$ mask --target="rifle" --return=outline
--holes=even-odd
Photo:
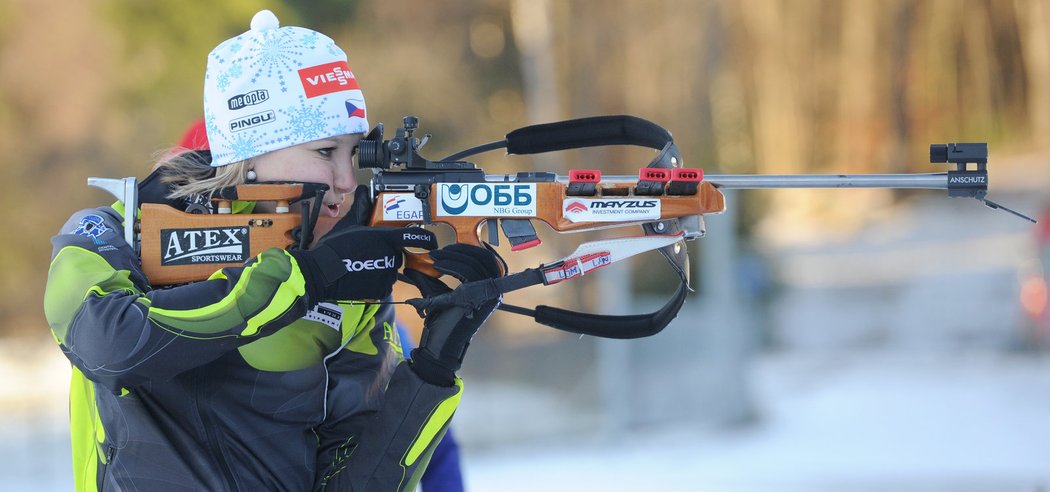
[[[514,251],[523,251],[541,243],[531,221],[539,220],[561,233],[640,225],[644,234],[583,243],[569,256],[490,281],[465,284],[450,293],[431,298],[407,300],[421,313],[444,305],[473,303],[484,298],[538,284],[550,285],[582,276],[611,263],[648,251],[659,250],[681,281],[673,297],[659,310],[646,314],[618,316],[581,313],[548,306],[530,309],[504,304],[499,309],[532,317],[538,322],[565,331],[611,338],[638,338],[658,333],[677,315],[690,288],[686,242],[705,236],[703,216],[725,211],[724,189],[801,188],[898,188],[947,189],[949,197],[970,197],[1033,222],[1030,218],[987,199],[987,143],[931,144],[931,162],[955,164],[955,169],[939,173],[840,175],[705,175],[701,169],[685,167],[670,133],[654,123],[632,116],[599,116],[524,127],[508,133],[503,140],[487,143],[432,161],[418,153],[431,135],[416,139],[417,117],[406,116],[392,139],[385,139],[381,122],[358,145],[359,168],[374,171],[369,185],[374,206],[369,225],[392,226],[446,224],[452,228],[457,242],[481,246],[481,225],[486,225],[486,242],[498,246],[500,229]],[[138,221],[125,221],[125,238],[141,255],[143,271],[154,286],[171,285],[204,279],[220,268],[239,265],[269,247],[306,247],[334,225],[335,219],[319,218],[320,198],[328,187],[312,183],[270,183],[242,185],[217,191],[211,198],[218,202],[218,214],[188,214],[166,205],[143,203]],[[603,176],[600,170],[579,168],[562,177],[550,172],[521,172],[511,175],[490,175],[463,158],[498,149],[519,155],[607,145],[636,145],[656,150],[658,155],[635,175]],[[113,179],[89,178],[88,184],[106,189],[133,211],[137,205],[135,178]],[[230,214],[232,200],[277,201],[276,214]],[[427,253],[407,252],[405,266],[439,278]],[[291,213],[291,204],[299,202],[301,213]],[[316,197],[312,211],[306,198]]]

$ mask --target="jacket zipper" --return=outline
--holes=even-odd
[[[226,483],[226,490],[231,491],[239,491],[232,472],[222,453],[217,436],[214,430],[212,414],[208,406],[203,404],[204,385],[208,383],[204,377],[198,376],[196,407],[206,434],[207,443],[213,459],[217,464],[221,470]]]
[[[109,466],[111,466],[113,459],[115,455],[115,448],[107,445],[105,453],[105,460],[102,467],[101,477],[98,477],[98,490],[101,491],[105,490],[106,477]]]

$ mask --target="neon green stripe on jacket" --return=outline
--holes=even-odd
[[[225,296],[215,302],[202,306],[184,309],[158,307],[155,302],[150,310],[149,317],[163,326],[200,334],[212,334],[226,331],[243,325],[242,336],[256,335],[260,327],[284,314],[305,292],[305,280],[295,261],[287,252],[277,249],[271,249],[259,254],[258,261],[244,268],[236,282]],[[227,280],[223,274],[212,275],[211,280]]]
[[[140,294],[129,278],[130,271],[116,270],[100,254],[75,246],[67,246],[58,252],[51,264],[44,299],[45,313],[54,334],[60,343],[65,343],[73,319],[83,300],[92,293],[103,296],[109,293],[121,291],[136,294]]]

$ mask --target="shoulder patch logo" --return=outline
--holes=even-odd
[[[95,239],[99,238],[103,234],[109,230],[100,216],[92,214],[84,216],[80,221],[78,225],[72,232],[72,234],[89,237]]]

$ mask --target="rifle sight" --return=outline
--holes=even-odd
[[[430,170],[472,170],[476,167],[469,162],[447,159],[439,161],[431,161],[420,155],[419,151],[430,138],[430,134],[425,134],[421,140],[413,136],[414,131],[419,127],[419,119],[412,115],[403,117],[403,126],[397,129],[394,137],[388,140],[384,140],[384,128],[382,123],[377,124],[358,144],[358,166],[362,169],[370,168],[384,170],[390,170],[394,166],[404,166],[404,170],[413,170],[417,171]]]
[[[947,144],[930,144],[930,163],[952,163],[964,165],[968,163],[986,164],[988,157],[988,143],[951,143]]]

